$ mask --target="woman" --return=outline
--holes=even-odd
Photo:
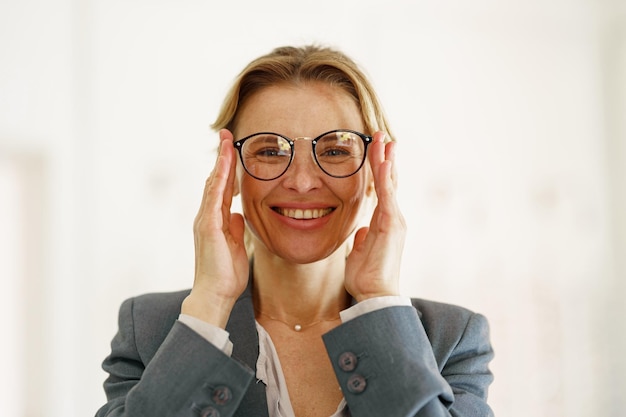
[[[216,166],[208,179],[194,229],[196,255],[195,278],[191,291],[145,295],[122,303],[118,332],[102,368],[110,374],[104,385],[108,400],[97,416],[356,416],[488,416],[487,389],[493,378],[487,366],[493,356],[485,318],[458,307],[399,296],[398,281],[406,226],[395,199],[395,144],[374,91],[354,62],[337,51],[317,47],[281,48],[250,63],[236,80],[213,127],[219,131],[220,143]],[[376,202],[368,227],[356,228],[371,199]],[[244,214],[231,213],[230,206],[234,195],[240,195]]]

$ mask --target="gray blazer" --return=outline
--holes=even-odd
[[[456,306],[415,299],[412,307],[391,307],[366,314],[343,324],[324,335],[323,339],[352,417],[449,416],[494,416],[487,403],[487,389],[493,378],[487,366],[493,356],[486,318]],[[119,330],[112,341],[110,355],[103,361],[103,368],[109,375],[103,384],[108,400],[95,416],[156,417],[160,416],[245,417],[268,417],[265,385],[254,377],[259,348],[250,288],[236,302],[227,326],[233,346],[232,358],[228,356],[177,320],[182,302],[190,291],[145,295],[127,300],[120,307]]]

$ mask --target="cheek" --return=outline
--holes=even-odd
[[[360,214],[364,202],[367,198],[368,194],[369,183],[367,175],[362,175],[357,181],[347,184],[345,197],[344,200],[349,208],[350,206],[356,215]]]
[[[244,210],[245,215],[251,205],[254,198],[254,189],[248,181],[247,182],[244,174],[239,174],[237,180],[238,186],[240,193],[241,202]]]
[[[238,173],[237,182],[239,185],[241,203],[244,216],[247,220],[252,220],[258,217],[259,208],[257,206],[261,203],[264,198],[270,191],[266,182],[257,180],[251,177],[242,170]]]

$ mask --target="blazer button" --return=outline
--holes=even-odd
[[[359,394],[363,392],[366,388],[367,384],[366,378],[359,374],[355,374],[350,376],[347,382],[347,388],[349,392],[355,394]]]
[[[232,398],[232,394],[231,390],[227,387],[223,386],[218,386],[220,387],[215,388],[212,394],[212,399],[215,404],[222,406],[228,404]]]
[[[354,353],[350,352],[345,352],[340,355],[338,360],[338,364],[341,370],[347,372],[351,372],[356,368],[358,361],[357,357]]]
[[[214,408],[210,406],[205,408],[200,412],[200,417],[220,417],[220,413]]]

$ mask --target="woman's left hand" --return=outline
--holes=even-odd
[[[347,259],[345,275],[345,288],[358,302],[373,297],[399,294],[399,279],[401,258],[404,245],[406,230],[406,224],[396,200],[397,175],[395,167],[395,142],[384,143],[385,136],[384,132],[377,132],[369,149],[368,157],[373,175],[375,189],[378,201],[369,226],[359,229],[355,235],[353,249]]]

